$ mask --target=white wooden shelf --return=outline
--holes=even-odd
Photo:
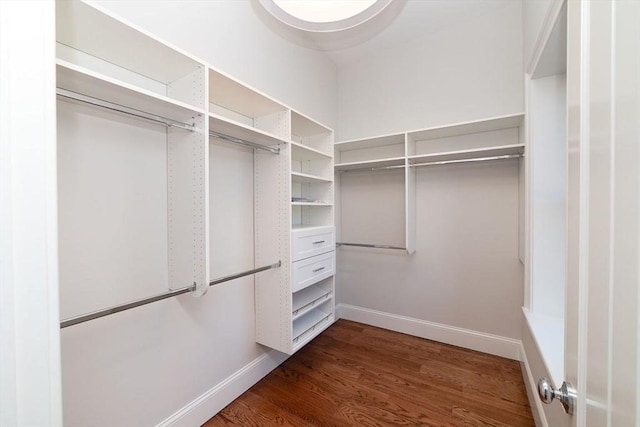
[[[301,144],[293,141],[291,141],[291,155],[293,160],[303,161],[316,160],[328,160],[332,158],[332,155]]]
[[[320,230],[321,229],[326,229],[327,225],[315,225],[299,224],[295,224],[291,226],[292,231],[299,231],[306,230],[310,231],[316,229]]]
[[[319,286],[311,286],[293,294],[292,305],[292,311],[293,321],[294,321],[303,316],[310,311],[333,298],[332,289]]]
[[[330,134],[332,131],[328,128],[298,112],[292,110],[291,117],[291,129],[292,135],[304,138],[319,135]]]
[[[401,157],[398,157],[382,159],[363,161],[356,162],[342,163],[335,164],[335,170],[348,170],[363,169],[384,167],[393,166],[401,166],[405,164],[405,156]]]
[[[520,127],[523,123],[524,113],[502,116],[475,121],[465,122],[413,131],[406,132],[413,140],[418,141],[458,136]]]
[[[329,207],[333,206],[333,203],[319,202],[291,202],[292,207],[293,206],[303,206],[324,207]]]
[[[275,146],[279,144],[287,144],[288,142],[284,139],[272,134],[222,116],[217,115],[213,113],[209,113],[209,125],[211,130],[218,132],[237,138],[247,140],[253,142],[270,146]]]
[[[112,78],[59,59],[56,61],[57,87],[67,90],[149,113],[181,121],[189,121],[195,116],[204,114],[204,111],[180,101],[152,92]]]
[[[474,149],[462,150],[410,156],[407,158],[411,164],[426,162],[432,162],[454,160],[459,160],[479,158],[508,155],[522,154],[524,150],[524,144],[512,144],[514,145],[498,146]]]
[[[357,139],[337,142],[333,145],[336,152],[374,148],[392,145],[404,144],[405,140],[405,136],[403,132],[402,134],[395,134],[376,137],[363,139]]]
[[[312,332],[316,328],[320,326],[325,322],[327,322],[332,315],[332,313],[327,310],[325,312],[323,305],[331,300],[328,300],[317,308],[312,310],[294,321],[292,334],[293,342],[296,343]]]
[[[306,183],[331,183],[333,180],[314,175],[291,171],[291,177],[293,182]]]
[[[87,61],[101,68],[125,70],[167,86],[195,72],[203,63],[160,40],[143,30],[124,23],[99,6],[92,3],[80,1],[56,1],[56,38],[58,45],[70,48],[75,52],[67,52],[70,58],[78,59],[82,63]]]
[[[416,245],[416,172],[418,168],[409,166],[447,161],[479,159],[512,155],[523,155],[525,145],[520,143],[524,113],[514,114],[399,133],[344,141],[335,143],[334,150],[336,161],[334,165],[335,171],[360,171],[374,173],[385,169],[402,171],[404,175],[403,185],[397,175],[372,175],[371,185],[386,185],[394,179],[392,188],[396,191],[404,190],[404,236],[397,234],[403,231],[399,228],[391,240],[396,241],[404,240],[407,254],[414,253]],[[336,174],[336,185],[344,198],[349,190],[355,191],[351,183],[356,182],[362,186],[362,179],[358,180],[347,174]],[[400,211],[395,210],[391,213],[380,214],[376,221],[397,221]],[[390,244],[390,241],[378,242],[370,242],[367,235],[360,231],[356,241],[365,244]],[[345,216],[350,214],[343,207],[337,207],[341,212],[342,224],[346,223]],[[354,194],[362,192],[361,188]]]
[[[285,106],[258,91],[243,84],[217,70],[209,69],[209,102],[224,109],[252,119],[266,116],[287,110]]]

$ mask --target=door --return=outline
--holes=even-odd
[[[639,312],[640,209],[640,4],[637,0],[591,1],[568,0],[567,122],[568,144],[567,206],[568,225],[565,349],[565,379],[577,387],[576,413],[567,420],[572,426],[624,427],[639,425]]]

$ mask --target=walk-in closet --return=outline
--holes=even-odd
[[[629,0],[56,0],[38,1],[0,0],[0,218],[2,241],[0,303],[0,427],[163,426],[415,426],[611,427],[636,426],[640,421],[640,125],[640,2]]]

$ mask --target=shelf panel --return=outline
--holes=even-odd
[[[410,137],[415,141],[419,141],[449,137],[459,136],[469,134],[499,130],[514,128],[521,126],[524,119],[524,112],[518,114],[496,117],[483,120],[459,123],[450,125],[442,126],[407,132]]]
[[[274,146],[285,143],[286,145],[287,141],[269,133],[226,118],[210,113],[209,114],[209,121],[210,129],[223,134],[252,142],[270,146]]]
[[[286,110],[286,107],[256,90],[249,87],[231,78],[216,70],[209,69],[210,82],[209,83],[209,102],[248,117],[253,118],[259,117]]]
[[[61,60],[57,60],[56,70],[57,76],[57,86],[61,88],[85,95],[97,98],[131,108],[181,121],[190,121],[195,116],[204,114],[204,111],[187,104],[117,80]]]
[[[291,171],[291,177],[293,182],[308,183],[330,183],[334,181],[332,179],[328,179],[313,175],[297,172]]]
[[[524,150],[524,144],[516,144],[512,145],[500,146],[455,151],[418,155],[408,157],[410,163],[413,164],[425,162],[432,162],[454,160],[458,160],[497,156],[518,154],[522,154]]]
[[[397,157],[391,158],[367,161],[355,162],[343,163],[335,164],[335,170],[350,170],[363,169],[384,167],[391,166],[403,166],[405,163],[405,157]]]
[[[193,72],[203,64],[158,40],[144,31],[119,21],[102,8],[79,1],[58,1],[56,5],[56,38],[59,43],[93,56],[167,85]]]
[[[291,156],[293,160],[302,161],[313,160],[317,160],[322,159],[327,160],[332,158],[331,154],[328,154],[307,146],[301,144],[293,141],[291,141]]]
[[[291,130],[292,134],[303,138],[318,135],[331,133],[330,129],[311,119],[295,111],[291,111]]]
[[[297,319],[293,323],[293,330],[292,332],[293,342],[299,341],[305,335],[322,324],[322,323],[327,321],[333,315],[328,311],[324,311],[322,305],[316,309],[312,310],[305,315]]]
[[[333,299],[332,290],[319,286],[310,286],[293,294],[292,315],[294,321],[303,316],[315,308]]]
[[[334,144],[334,148],[337,152],[371,148],[391,145],[404,144],[405,140],[405,134],[403,133],[363,139],[351,140],[338,142]]]
[[[322,229],[325,230],[328,228],[333,228],[333,225],[315,225],[299,224],[295,224],[291,226],[292,231],[310,231],[315,229],[320,230]]]
[[[304,206],[323,207],[329,207],[333,206],[333,203],[327,203],[323,202],[319,203],[309,202],[291,202],[292,207],[293,206]]]

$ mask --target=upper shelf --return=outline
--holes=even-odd
[[[275,135],[230,119],[211,113],[209,113],[209,125],[211,130],[233,137],[269,146],[274,146],[280,144],[286,144],[287,141]]]
[[[481,120],[442,126],[407,132],[408,136],[415,141],[419,141],[459,136],[463,135],[500,130],[520,127],[523,123],[524,113],[503,116]]]
[[[331,183],[333,180],[314,175],[292,171],[291,176],[293,182],[308,183]]]
[[[204,80],[203,63],[154,37],[142,30],[113,16],[98,6],[82,1],[57,1],[56,6],[56,25],[57,57],[66,61],[145,89],[183,101],[202,109],[204,108],[204,100],[201,94],[194,97],[193,84],[203,87]]]
[[[316,160],[323,159],[330,160],[332,156],[331,155],[313,148],[305,146],[299,143],[291,141],[291,156],[293,160],[301,161]]]
[[[404,144],[405,140],[405,136],[403,132],[402,134],[397,134],[368,138],[337,142],[333,145],[336,152],[340,152],[344,151],[366,149],[387,146],[400,144]]]
[[[173,119],[183,121],[190,121],[195,115],[204,114],[204,111],[185,103],[115,79],[67,62],[58,58],[56,66],[57,86],[63,89],[100,99],[131,108]]]

